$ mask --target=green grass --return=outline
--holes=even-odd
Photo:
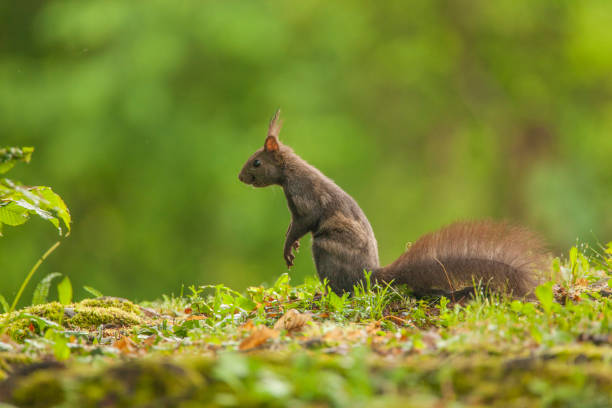
[[[498,406],[605,407],[612,405],[612,300],[608,297],[612,250],[610,246],[594,253],[572,249],[567,260],[553,260],[552,270],[558,283],[542,285],[537,291],[538,302],[529,302],[493,295],[455,302],[445,298],[417,300],[401,289],[365,284],[356,289],[353,297],[331,294],[314,276],[301,285],[293,285],[285,273],[270,287],[254,286],[242,294],[222,285],[183,288],[180,295],[138,305],[112,298],[89,299],[63,306],[54,301],[1,316],[6,334],[0,340],[0,376],[7,378],[0,385],[0,400],[16,406],[37,407],[155,406],[182,407],[208,406],[459,407]]]

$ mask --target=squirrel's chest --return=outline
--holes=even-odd
[[[317,198],[301,195],[296,195],[287,197],[287,201],[289,209],[294,217],[299,218],[304,218],[315,219],[319,217],[321,213],[323,208],[322,206],[321,197],[315,197]]]

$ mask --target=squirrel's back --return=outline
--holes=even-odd
[[[475,282],[497,291],[506,291],[516,296],[528,296],[539,282],[538,273],[546,268],[548,257],[541,240],[531,231],[507,222],[484,221],[457,222],[435,232],[424,235],[412,245],[393,263],[376,271],[375,277],[383,281],[392,281],[396,284],[405,284],[417,294],[423,295],[436,292],[453,292],[471,285]]]

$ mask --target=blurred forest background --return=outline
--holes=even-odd
[[[43,266],[34,281],[55,270],[70,276],[75,287],[90,285],[109,295],[143,299],[180,291],[181,284],[223,283],[238,289],[273,280],[285,270],[281,247],[290,216],[280,188],[254,190],[238,182],[237,175],[246,158],[263,144],[269,118],[279,105],[283,110],[284,127],[280,138],[355,197],[369,217],[378,238],[382,263],[392,262],[409,241],[454,220],[487,217],[511,219],[541,232],[560,254],[578,239],[593,243],[612,239],[612,1],[486,1],[296,1],[292,2],[220,1],[29,0],[0,2],[0,145],[35,146],[32,164],[17,166],[8,176],[31,185],[49,185],[64,198],[73,214],[73,232]],[[0,293],[12,298],[24,276],[40,255],[59,237],[45,221],[34,220],[22,227],[6,228],[0,242]],[[307,236],[291,274],[297,284],[315,272]]]

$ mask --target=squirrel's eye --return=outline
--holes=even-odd
[[[255,167],[259,167],[261,165],[261,161],[256,159],[253,163],[254,168]]]

